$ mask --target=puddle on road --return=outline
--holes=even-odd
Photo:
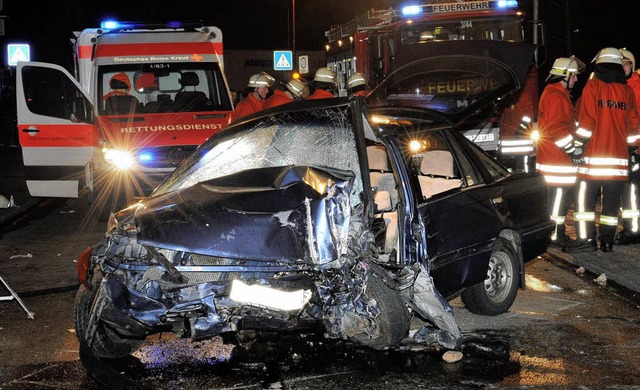
[[[206,341],[193,343],[184,339],[157,340],[144,345],[129,358],[115,363],[104,360],[99,364],[109,365],[113,373],[118,373],[119,378],[106,377],[119,383],[127,378],[142,388],[164,387],[171,383],[171,387],[184,389],[208,387],[220,388],[224,387],[273,388],[279,384],[307,380],[299,378],[342,377],[352,380],[353,374],[374,384],[379,376],[407,374],[432,381],[437,377],[439,382],[453,383],[463,377],[467,380],[494,383],[519,371],[520,363],[509,359],[509,349],[505,335],[489,334],[476,334],[468,337],[471,342],[467,348],[463,347],[464,358],[456,363],[447,363],[442,360],[443,350],[403,351],[395,350],[379,351],[354,346],[344,342],[316,337],[278,337],[273,341],[257,341],[246,348],[223,343],[219,337]],[[103,371],[104,367],[96,367],[93,362],[88,366]],[[495,354],[497,344],[501,355]]]

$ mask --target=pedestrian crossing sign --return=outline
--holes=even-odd
[[[274,63],[274,70],[279,71],[285,71],[293,69],[293,58],[292,51],[273,51],[274,55],[273,59]]]
[[[7,50],[8,66],[16,66],[18,61],[30,61],[30,44],[7,44]]]

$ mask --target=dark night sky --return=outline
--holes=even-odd
[[[208,1],[181,0],[168,7],[165,2],[146,0],[114,0],[103,2],[83,0],[62,0],[55,2],[37,2],[22,0],[4,0],[4,8],[0,13],[6,16],[5,24],[6,36],[0,38],[3,48],[2,63],[6,64],[3,44],[16,41],[26,42],[32,44],[32,60],[58,63],[70,66],[71,53],[69,41],[72,32],[90,27],[98,27],[101,20],[112,17],[122,20],[145,20],[152,21],[175,20],[201,20],[206,23],[222,28],[226,49],[290,49],[291,20],[290,15],[292,0],[228,0]],[[540,0],[540,17],[546,24],[549,66],[555,57],[574,53],[585,62],[589,63],[600,48],[609,46],[620,47],[625,46],[640,57],[640,36],[636,14],[618,5],[621,1],[569,0]],[[324,32],[333,24],[342,23],[370,8],[384,8],[406,4],[401,0],[296,0],[296,50],[321,50],[325,42]],[[531,15],[533,0],[520,0],[521,8]]]
[[[6,41],[21,41],[32,43],[32,60],[58,63],[70,57],[69,39],[72,32],[91,27],[98,27],[101,20],[111,17],[120,20],[134,21],[201,20],[206,24],[218,26],[222,29],[226,49],[290,49],[292,28],[291,15],[292,0],[240,0],[206,1],[181,0],[175,5],[167,6],[158,1],[142,0],[115,0],[103,2],[81,0],[35,3],[23,0],[4,0],[4,9],[0,14],[6,15]],[[398,0],[296,0],[296,50],[322,50],[325,42],[324,31],[329,29],[332,24],[342,23],[370,8],[387,8],[402,3]]]

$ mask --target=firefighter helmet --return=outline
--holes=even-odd
[[[549,73],[549,75],[564,76],[568,76],[571,74],[579,74],[583,72],[585,67],[584,63],[574,56],[569,57],[560,57],[555,60]]]
[[[347,81],[347,89],[352,89],[359,86],[367,86],[366,80],[362,74],[356,72],[349,77]]]
[[[265,72],[260,72],[262,73],[255,74],[250,77],[247,87],[250,88],[254,88],[265,87],[272,88],[275,84],[275,78]]]
[[[608,47],[600,50],[596,56],[593,61],[597,64],[604,63],[610,63],[617,64],[622,66],[622,61],[623,57],[621,53],[618,49],[612,47]]]
[[[284,84],[288,91],[292,93],[295,98],[300,99],[304,99],[310,95],[310,91],[308,85],[304,82],[298,79],[291,79],[290,81]]]
[[[322,82],[337,85],[337,79],[336,74],[334,71],[327,67],[321,67],[317,69],[317,70],[314,77],[314,82]]]
[[[632,67],[631,71],[634,72],[635,70],[635,58],[633,54],[628,50],[625,48],[624,48],[619,49],[619,50],[623,57],[623,61],[631,61],[632,65]]]

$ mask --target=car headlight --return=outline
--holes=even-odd
[[[126,170],[130,168],[134,164],[135,160],[133,155],[127,151],[114,149],[103,149],[105,159],[107,163],[111,164],[120,170]]]

